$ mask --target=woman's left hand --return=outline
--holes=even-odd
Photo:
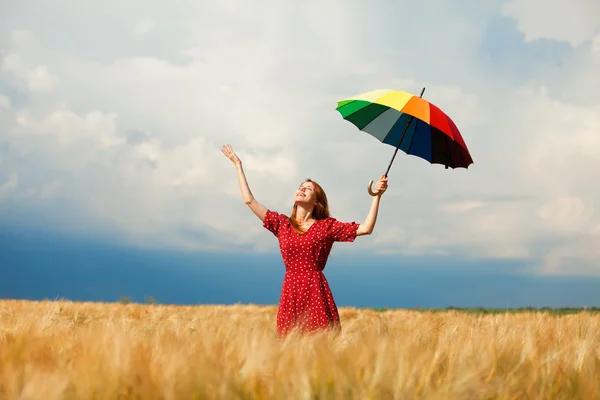
[[[380,196],[387,190],[388,184],[387,185],[388,178],[383,175],[381,177],[375,186],[375,190],[373,191],[378,195]]]

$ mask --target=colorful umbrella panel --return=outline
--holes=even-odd
[[[360,130],[370,134],[381,142],[398,148],[408,154],[419,157],[433,164],[441,164],[451,168],[467,168],[473,161],[466,145],[457,127],[450,117],[433,104],[419,97],[403,91],[394,91],[385,89],[366,93],[338,102],[337,110],[345,120],[349,121]]]

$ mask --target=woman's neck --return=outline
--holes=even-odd
[[[313,219],[312,216],[312,210],[308,210],[301,206],[297,206],[296,211],[296,221],[301,224],[305,223]]]

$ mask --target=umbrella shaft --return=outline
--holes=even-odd
[[[407,131],[409,126],[412,121],[413,117],[411,116],[410,116],[405,127],[397,146],[396,147],[392,157],[385,173],[384,176],[387,177],[390,169],[397,153],[404,137],[406,132]]]

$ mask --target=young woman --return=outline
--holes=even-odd
[[[337,307],[323,272],[330,252],[334,242],[353,242],[357,236],[372,234],[375,225],[381,196],[387,189],[387,178],[382,176],[375,187],[375,194],[368,215],[362,224],[351,222],[340,222],[330,216],[326,194],[318,183],[309,179],[305,180],[296,192],[294,205],[289,217],[266,208],[255,199],[249,187],[239,158],[233,151],[230,145],[225,145],[221,151],[236,165],[239,184],[244,201],[259,219],[263,222],[263,226],[278,238],[281,254],[286,268],[277,315],[277,333],[283,336],[296,329],[303,333],[326,329],[340,329],[340,321]]]

